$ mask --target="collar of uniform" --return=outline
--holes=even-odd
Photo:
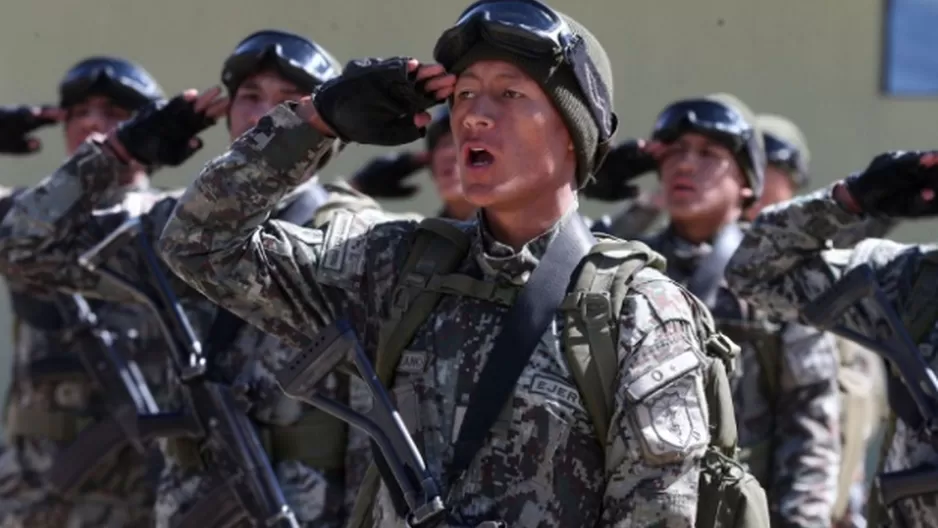
[[[700,259],[707,256],[713,249],[712,245],[706,242],[700,243],[693,243],[682,238],[674,231],[673,227],[669,227],[665,237],[670,248],[670,252],[674,258],[684,261],[695,262]]]
[[[481,210],[476,213],[478,234],[476,238],[477,242],[473,247],[474,256],[484,274],[519,285],[525,284],[562,224],[570,214],[578,214],[578,202],[575,201],[561,217],[546,231],[524,245],[519,251],[515,251],[512,247],[496,240],[487,225],[484,215]]]

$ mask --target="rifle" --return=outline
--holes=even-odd
[[[63,496],[69,496],[87,480],[99,463],[117,451],[129,446],[141,455],[145,454],[147,441],[158,436],[187,436],[195,432],[191,424],[170,414],[161,414],[145,380],[136,363],[125,359],[115,348],[113,334],[102,328],[96,315],[83,297],[73,294],[67,297],[73,306],[60,306],[62,313],[77,322],[72,327],[78,345],[76,349],[78,365],[70,358],[48,358],[30,363],[30,375],[35,379],[58,379],[80,373],[102,397],[107,416],[82,430],[73,442],[57,454],[50,468],[42,476],[48,488]]]
[[[922,421],[922,426],[934,444],[938,445],[938,378],[926,361],[887,297],[879,287],[871,267],[867,264],[863,264],[846,273],[838,282],[803,309],[802,314],[808,324],[851,340],[879,354],[894,366]],[[878,485],[884,506],[888,507],[900,499],[921,495],[938,493],[938,468],[924,466],[916,468],[877,475]],[[864,299],[872,300],[863,306],[869,311],[872,320],[884,322],[876,327],[876,336],[872,338],[837,324],[846,311]],[[895,410],[900,416],[905,410]]]
[[[370,436],[382,456],[376,460],[384,481],[395,500],[395,504],[405,505],[408,510],[406,517],[410,526],[419,526],[434,521],[445,511],[438,486],[427,469],[423,459],[366,355],[353,329],[346,320],[341,318],[318,333],[311,347],[300,354],[276,374],[277,381],[286,395],[310,404],[361,430]],[[374,402],[367,413],[359,413],[344,405],[316,393],[315,386],[333,370],[340,370],[354,376],[348,367],[349,360],[368,387]]]
[[[200,452],[223,482],[185,512],[175,526],[181,528],[231,528],[242,525],[290,528],[300,528],[293,511],[287,504],[265,451],[250,420],[228,386],[208,380],[206,364],[201,344],[175,295],[138,217],[129,219],[102,241],[79,258],[79,264],[88,271],[97,273],[111,285],[124,291],[153,312],[166,339],[176,372],[180,378],[185,405],[179,420],[186,421],[195,431],[194,436],[200,440]],[[131,241],[136,243],[148,272],[154,280],[155,288],[138,284],[101,264]]]

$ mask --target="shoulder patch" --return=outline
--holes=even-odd
[[[638,428],[643,450],[650,463],[666,463],[685,458],[705,447],[709,443],[708,420],[701,377],[695,374],[680,378],[640,403],[636,405],[634,415]]]
[[[688,350],[666,361],[640,376],[627,385],[626,392],[632,401],[641,401],[676,379],[699,367],[702,362],[694,352]]]
[[[367,235],[376,222],[374,218],[367,218],[362,215],[346,211],[337,211],[329,222],[324,236],[323,247],[319,263],[319,277],[326,282],[342,282],[343,277],[360,277],[364,271],[367,242]]]

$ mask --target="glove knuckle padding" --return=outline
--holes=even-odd
[[[422,137],[423,133],[413,122],[413,116],[436,103],[415,81],[407,71],[407,60],[402,58],[394,58],[386,60],[372,59],[350,61],[342,75],[323,84],[315,96],[315,105],[322,119],[343,141],[390,146],[408,143]]]
[[[214,124],[214,119],[207,117],[204,113],[196,112],[193,103],[186,100],[180,95],[169,101],[160,101],[150,104],[129,120],[121,124],[117,132],[118,138],[131,155],[137,160],[148,165],[165,165],[176,166],[181,164],[201,148],[202,144],[200,139],[193,145],[191,141],[199,133]]]

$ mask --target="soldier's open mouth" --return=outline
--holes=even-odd
[[[469,148],[467,155],[467,165],[474,167],[483,167],[491,165],[494,161],[494,157],[490,152],[483,148]]]

